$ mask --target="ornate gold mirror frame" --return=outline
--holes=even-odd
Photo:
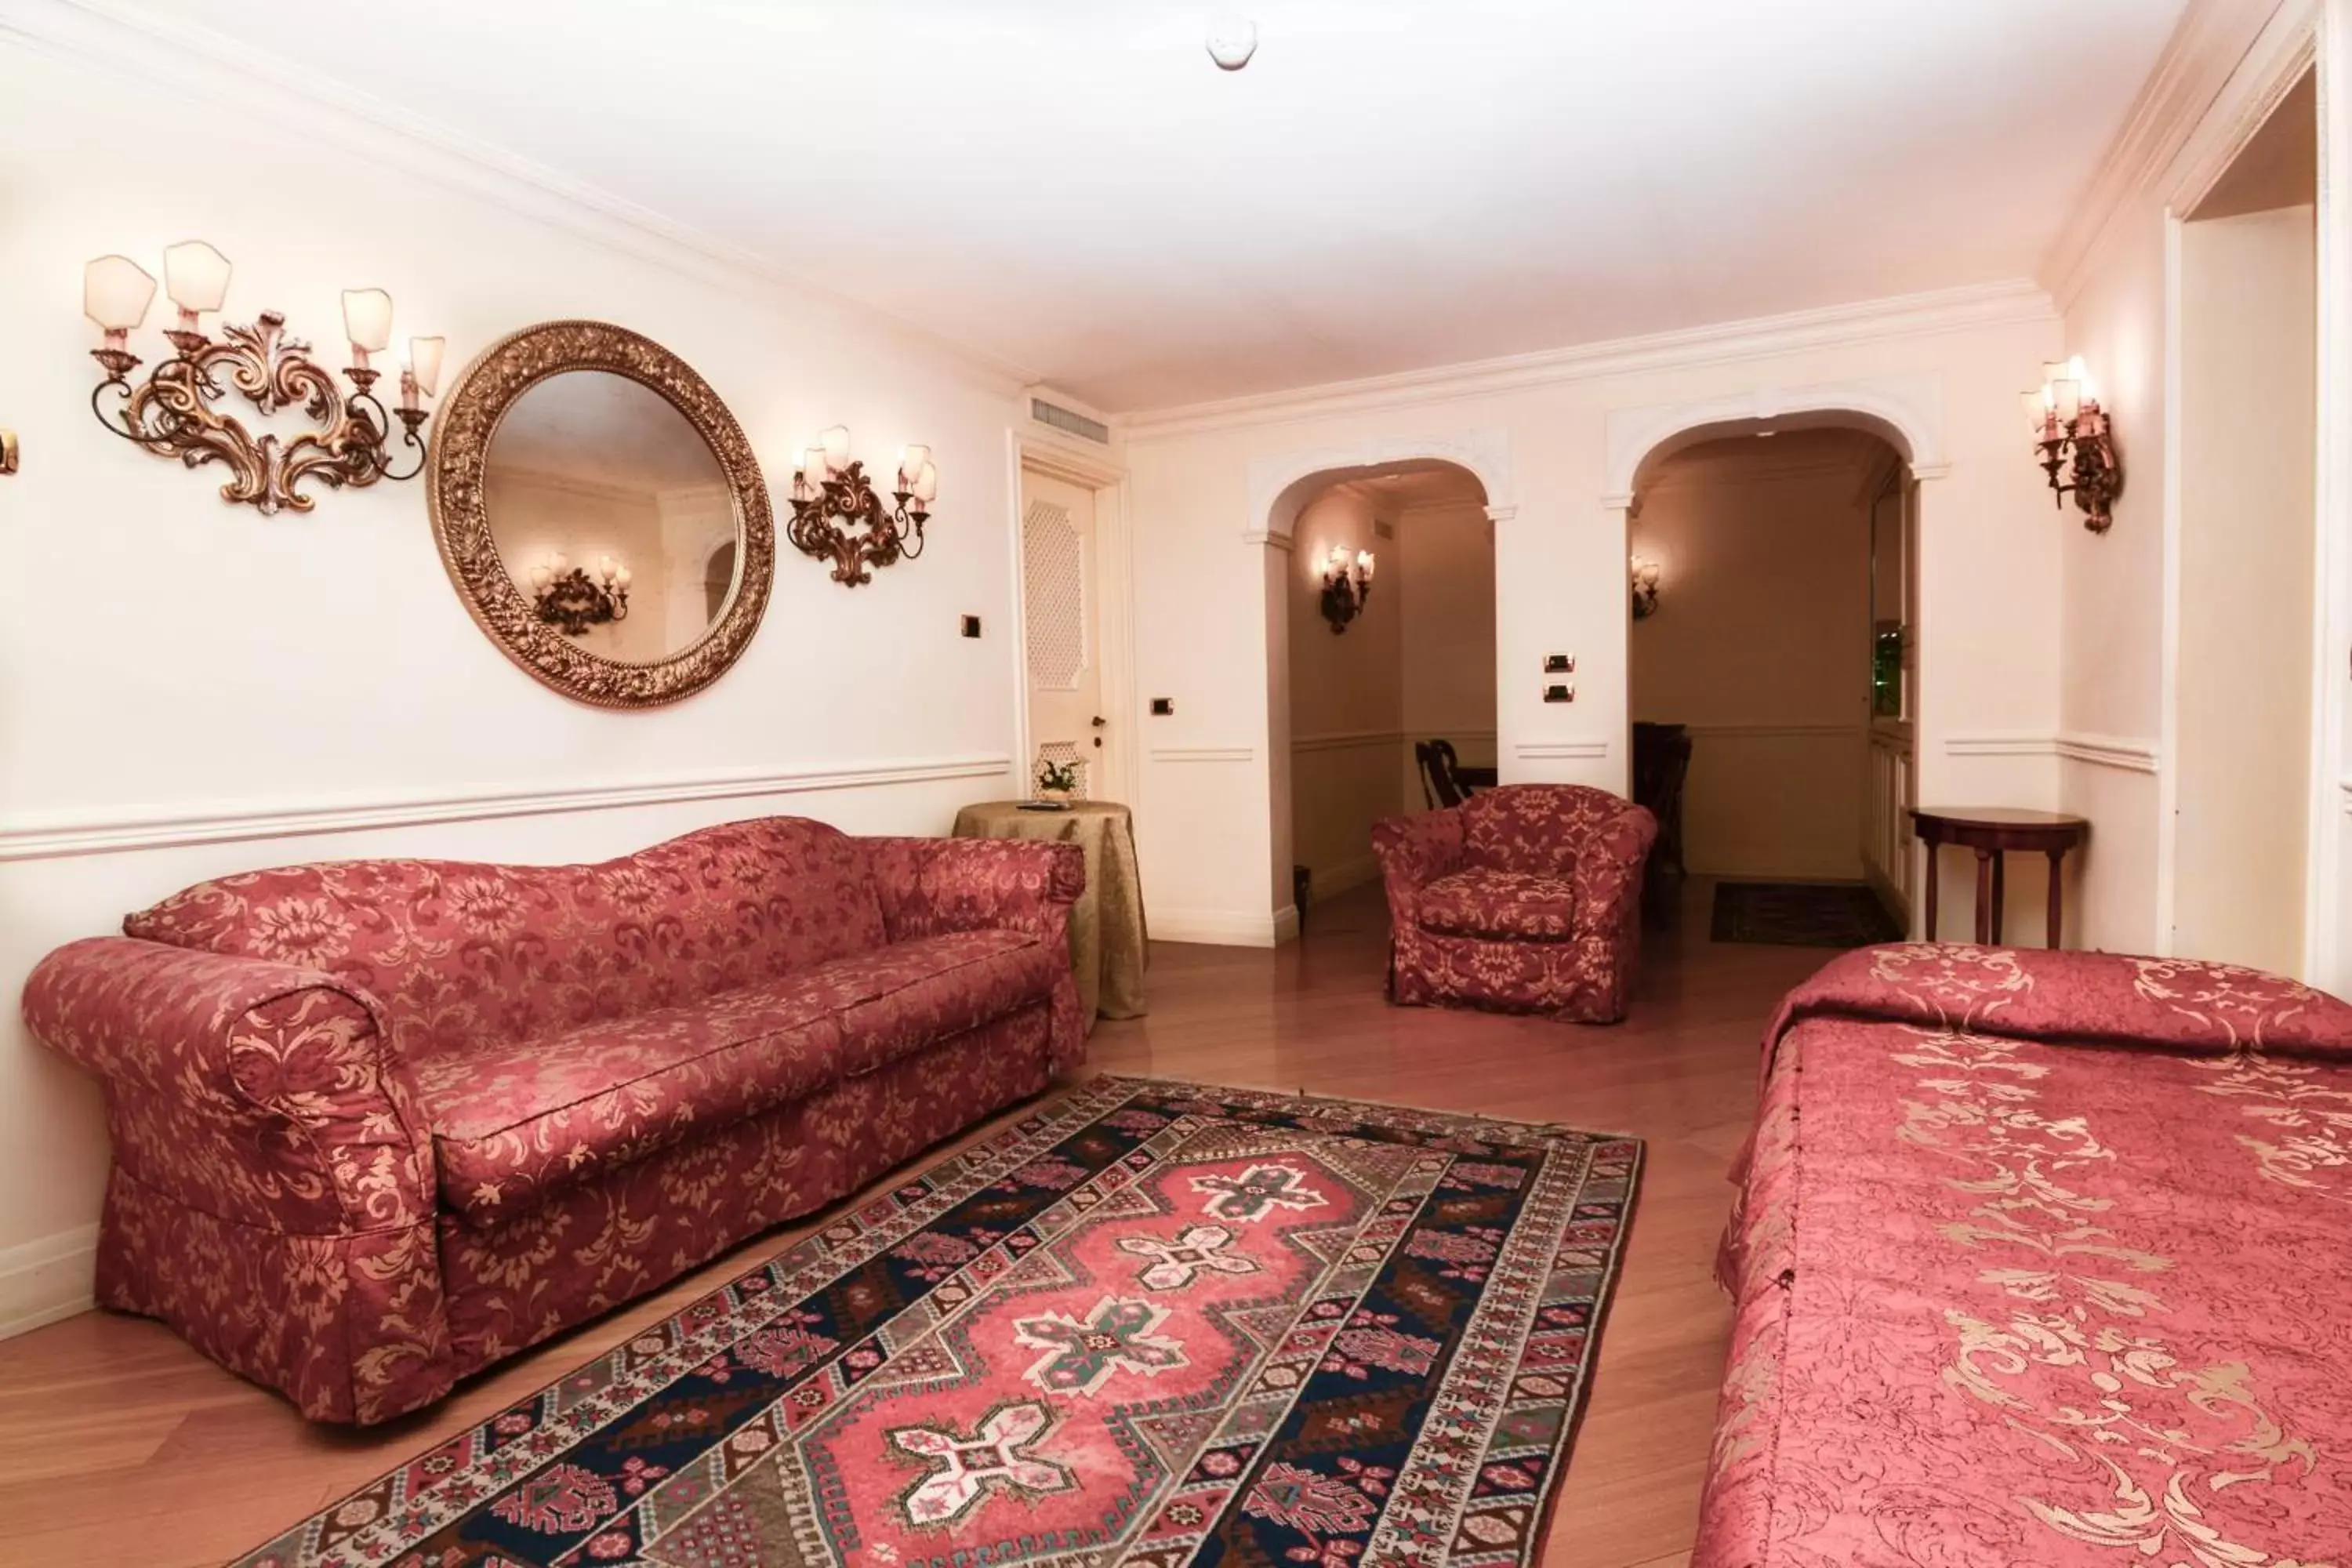
[[[510,658],[541,680],[577,700],[616,708],[649,707],[677,700],[713,682],[740,658],[760,623],[773,584],[775,532],[767,489],[746,437],[725,404],[694,369],[662,346],[625,328],[591,321],[557,321],[524,328],[491,346],[468,366],[445,401],[432,447],[429,495],[434,531],[445,564],[474,618]],[[490,446],[501,420],[522,393],[551,375],[586,369],[626,376],[663,396],[708,442],[731,494],[738,525],[740,582],[724,611],[698,641],[657,663],[623,663],[589,652],[557,626],[544,622],[515,581],[493,541],[484,486]]]

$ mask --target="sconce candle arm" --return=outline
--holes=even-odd
[[[832,580],[851,587],[871,582],[873,570],[920,556],[926,542],[927,504],[909,489],[892,491],[892,504],[887,506],[866,475],[861,460],[850,459],[835,468],[830,476],[812,472],[806,464],[795,476],[791,500],[793,515],[786,529],[786,539],[801,552],[833,564]]]

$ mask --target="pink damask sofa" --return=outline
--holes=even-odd
[[[1076,847],[1020,842],[851,837],[813,821],[775,817],[707,829],[602,865],[529,867],[390,859],[300,866],[204,882],[125,921],[125,935],[77,942],[48,956],[28,980],[23,1006],[36,1035],[103,1077],[114,1152],[97,1262],[100,1302],[165,1321],[218,1363],[286,1393],[312,1419],[373,1424],[432,1403],[463,1375],[660,1286],[753,1234],[848,1194],[916,1152],[1045,1086],[1083,1057],[1084,1034],[1069,964],[1066,923],[1085,876]]]
[[[1508,785],[1475,794],[1459,807],[1382,821],[1374,827],[1373,845],[1383,872],[1391,923],[1391,997],[1399,1004],[1465,1005],[1546,1014],[1578,1022],[1610,1023],[1623,1017],[1638,954],[1641,883],[1657,825],[1649,812],[1609,793],[1581,785]]]

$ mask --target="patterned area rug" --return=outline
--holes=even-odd
[[[1866,884],[1749,882],[1723,881],[1716,885],[1710,934],[1713,942],[1849,949],[1903,940],[1904,932]]]
[[[239,1568],[982,1568],[1224,1564],[1232,1568],[1459,1568],[1529,1563],[1565,1457],[1625,1234],[1643,1151],[1633,1139],[1383,1107],[1154,1081],[1104,1079],[919,1174],[595,1362],[352,1494],[244,1560]]]

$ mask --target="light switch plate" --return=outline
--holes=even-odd
[[[1548,703],[1570,703],[1574,700],[1575,689],[1573,682],[1552,683],[1545,687],[1543,700]]]
[[[975,615],[965,615],[961,617],[961,635],[967,638],[978,638],[982,637],[982,618]]]
[[[1543,671],[1548,674],[1567,674],[1574,672],[1576,666],[1575,655],[1559,653],[1546,655]]]
[[[1174,710],[1172,698],[1158,697],[1150,700],[1150,710],[1152,716],[1172,716]]]

